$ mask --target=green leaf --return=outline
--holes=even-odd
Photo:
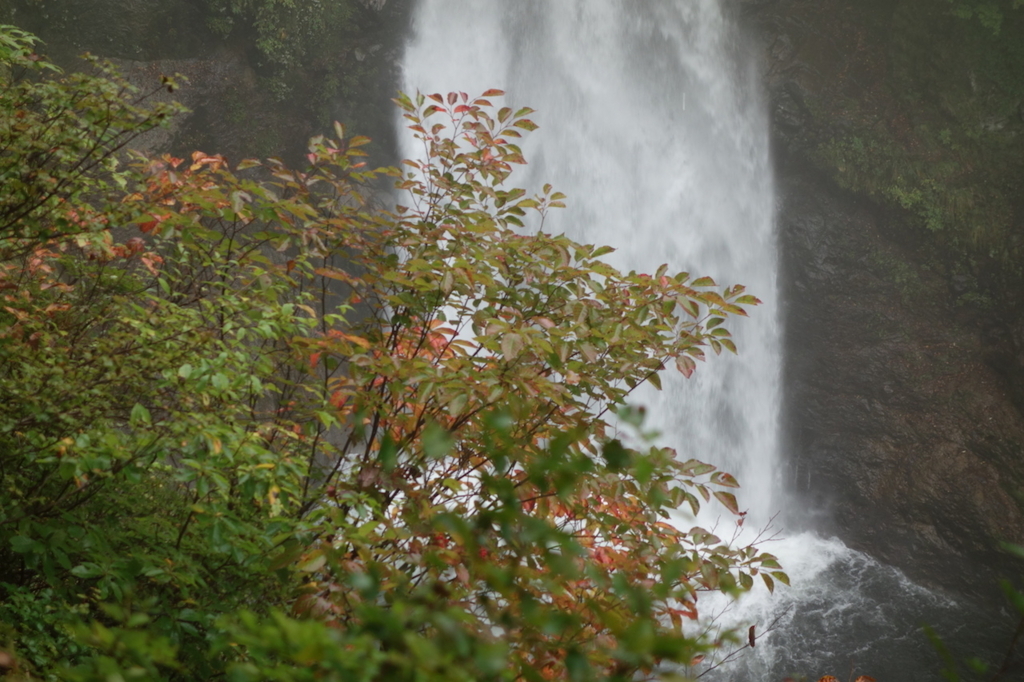
[[[432,459],[439,459],[447,456],[453,447],[455,442],[454,436],[446,429],[435,422],[431,422],[424,430],[422,438],[422,444],[425,454]]]
[[[305,573],[315,573],[321,570],[326,564],[327,558],[322,551],[317,550],[312,552],[297,565],[298,570]]]
[[[685,312],[695,319],[699,317],[700,315],[699,305],[695,301],[684,296],[682,296],[677,299],[677,303],[683,308]]]
[[[75,566],[70,572],[77,577],[85,579],[89,579],[98,577],[104,574],[103,570],[99,565],[92,563]]]
[[[287,545],[281,550],[279,554],[272,559],[268,567],[272,570],[279,570],[284,568],[296,561],[299,557],[307,548],[302,544],[297,541]]]
[[[714,491],[713,495],[731,512],[736,515],[740,515],[740,512],[736,498],[733,494],[723,491]]]
[[[660,375],[656,372],[649,375],[648,379],[653,386],[658,390],[662,390],[662,385]]]
[[[448,408],[449,414],[454,417],[461,415],[467,404],[469,396],[464,392],[459,392],[448,402]]]
[[[13,550],[17,553],[22,554],[38,552],[43,550],[43,545],[33,539],[23,536],[13,536],[10,541]]]
[[[609,469],[613,471],[621,471],[628,467],[632,459],[630,452],[625,448],[620,440],[615,439],[606,443],[602,449],[602,454]]]
[[[136,403],[131,410],[130,421],[133,426],[148,425],[151,423],[151,416],[149,411],[146,407],[139,403]]]
[[[1024,559],[1024,548],[1019,545],[1008,543],[1001,543],[1002,548],[1009,553],[1018,558]]]
[[[378,458],[384,471],[389,473],[393,471],[397,465],[398,455],[398,447],[391,433],[387,432],[382,439],[380,449],[378,453]]]
[[[519,355],[523,348],[523,339],[519,334],[513,333],[505,333],[501,340],[501,349],[505,360],[510,362],[516,359]]]

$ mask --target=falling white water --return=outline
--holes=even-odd
[[[618,267],[652,273],[660,264],[714,278],[721,284],[741,283],[764,301],[749,320],[732,321],[741,355],[713,360],[690,380],[667,381],[664,396],[648,393],[639,399],[651,407],[651,422],[682,455],[713,462],[746,482],[743,498],[754,521],[765,522],[776,509],[779,348],[773,196],[766,124],[757,95],[756,74],[737,49],[737,38],[717,3],[617,2],[608,0],[489,2],[431,0],[421,3],[405,58],[405,88],[430,92],[466,91],[472,94],[494,87],[504,89],[512,106],[533,106],[540,129],[524,144],[529,169],[513,182],[533,188],[549,181],[569,196],[567,210],[554,212],[545,228],[587,242],[617,247],[613,261]]]
[[[419,0],[404,60],[404,91],[480,93],[489,88],[504,89],[510,106],[532,106],[539,128],[523,146],[530,165],[511,182],[534,191],[547,181],[568,195],[568,208],[550,215],[544,228],[584,242],[615,246],[611,261],[622,269],[652,272],[660,265],[714,278],[720,285],[741,283],[764,302],[748,318],[730,321],[740,356],[713,358],[690,379],[665,376],[665,392],[648,391],[636,399],[649,407],[650,423],[683,458],[693,457],[716,465],[739,478],[741,507],[749,510],[747,527],[760,528],[786,505],[779,476],[780,337],[773,186],[767,118],[753,59],[729,13],[715,0]],[[776,679],[784,675],[845,675],[851,662],[860,662],[860,671],[877,676],[913,671],[927,644],[916,633],[916,615],[892,606],[907,601],[930,622],[956,612],[891,570],[835,541],[804,532],[766,548],[780,556],[795,585],[774,598],[761,589],[721,619],[724,625],[765,627],[783,613],[778,630],[737,666],[727,668],[730,679]],[[905,656],[918,637],[917,657],[902,666],[892,664],[894,650]],[[405,156],[418,153],[407,136]]]

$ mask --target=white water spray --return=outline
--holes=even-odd
[[[651,406],[652,423],[682,455],[714,462],[746,482],[744,500],[756,522],[766,520],[781,503],[776,499],[779,342],[773,225],[773,195],[765,120],[758,100],[754,70],[737,53],[737,40],[717,3],[618,2],[606,0],[491,2],[432,0],[420,4],[405,62],[405,87],[429,92],[466,91],[472,95],[494,86],[505,90],[512,106],[534,106],[539,129],[524,144],[529,167],[515,182],[533,188],[550,181],[568,196],[569,209],[554,212],[545,228],[588,243],[607,244],[619,249],[612,259],[618,267],[652,273],[664,261],[671,269],[712,276],[721,284],[743,283],[765,302],[749,319],[732,321],[741,355],[712,361],[690,380],[668,381],[664,395],[647,394],[640,400]]]
[[[750,510],[746,526],[757,529],[786,506],[780,478],[779,425],[781,355],[773,188],[768,125],[755,63],[732,19],[718,0],[419,0],[404,60],[404,91],[480,93],[489,88],[504,89],[510,106],[533,106],[539,128],[523,147],[530,165],[512,181],[533,191],[548,181],[568,196],[569,208],[552,213],[545,228],[584,242],[615,246],[614,266],[650,273],[666,261],[671,269],[712,276],[721,285],[741,283],[764,302],[745,320],[729,320],[740,350],[739,357],[713,358],[689,380],[666,375],[664,393],[648,391],[636,399],[649,407],[650,423],[679,454],[713,463],[739,478],[741,507]],[[834,541],[805,532],[769,547],[789,571],[795,587],[773,599],[762,588],[722,621],[726,625],[757,623],[762,628],[785,611],[779,641],[770,638],[727,675],[733,679],[768,679],[785,674],[846,674],[820,666],[849,665],[847,645],[863,612],[877,613],[865,623],[861,657],[888,655],[884,647],[915,628],[907,614],[885,611],[897,598],[919,600],[929,596],[897,573]],[[936,614],[950,608],[931,597]],[[405,156],[417,154],[408,137]]]

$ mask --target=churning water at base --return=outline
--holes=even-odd
[[[619,268],[650,272],[666,261],[672,270],[713,276],[720,285],[741,283],[765,302],[746,320],[731,321],[740,355],[713,359],[689,380],[665,377],[665,392],[638,395],[665,442],[681,454],[714,463],[739,478],[741,506],[749,510],[748,527],[763,527],[776,513],[786,512],[779,457],[780,353],[773,190],[768,127],[754,62],[728,12],[715,0],[419,0],[404,60],[404,89],[408,92],[464,91],[474,96],[489,88],[505,89],[510,106],[533,106],[540,129],[523,146],[530,165],[512,180],[533,192],[547,181],[568,195],[569,208],[549,216],[545,229],[585,242],[617,247],[610,260]],[[939,661],[921,633],[920,623],[960,623],[960,608],[915,586],[898,573],[837,542],[804,532],[765,547],[779,556],[795,586],[770,595],[762,588],[721,614],[720,624],[777,628],[752,651],[712,673],[717,679],[780,680],[788,674],[816,678],[827,673],[846,678],[851,666],[882,681],[938,679]]]

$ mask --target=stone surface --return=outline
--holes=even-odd
[[[1022,500],[1024,429],[1020,378],[1024,376],[1024,324],[1002,314],[981,312],[961,298],[965,283],[948,274],[942,249],[898,213],[842,189],[811,160],[815,142],[844,128],[842,114],[823,120],[815,111],[840,109],[843,97],[882,97],[886,70],[866,48],[860,19],[843,10],[848,3],[782,0],[748,4],[746,14],[763,42],[776,157],[787,342],[786,417],[789,481],[810,523],[835,533],[850,545],[898,567],[918,581],[957,593],[994,594],[998,576],[1021,573],[1000,548],[1000,541],[1024,543]]]

